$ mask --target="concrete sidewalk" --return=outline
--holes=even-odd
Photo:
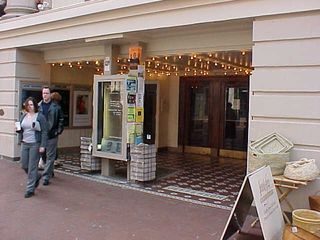
[[[24,198],[26,175],[18,163],[4,160],[0,160],[0,240],[61,240],[65,239],[76,240],[96,240],[105,239],[116,240],[135,239],[139,240],[200,239],[219,239],[230,211],[215,208],[197,205],[185,202],[112,186],[62,174],[56,173],[51,185],[43,186],[42,181],[34,196],[28,199]]]

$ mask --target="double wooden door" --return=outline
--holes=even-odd
[[[248,118],[248,96],[249,92],[248,85],[248,77],[237,76],[223,77],[184,77],[180,79],[180,101],[179,124],[179,143],[184,150],[193,149],[206,149],[214,156],[219,156],[245,158],[245,152],[247,148]]]

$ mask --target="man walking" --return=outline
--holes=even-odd
[[[56,158],[57,145],[58,141],[58,136],[62,133],[64,128],[63,125],[64,117],[61,108],[58,104],[51,100],[51,91],[49,87],[46,86],[42,88],[42,96],[43,100],[39,104],[39,111],[46,117],[48,125],[48,141],[46,151],[46,163],[44,168],[43,175],[44,180],[43,185],[46,186],[50,184],[50,179],[52,178],[54,167],[54,162]]]

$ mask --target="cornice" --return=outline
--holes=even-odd
[[[50,32],[63,32],[68,33],[68,29],[73,30],[77,28],[82,32],[76,36],[61,37],[61,41],[75,40],[84,38],[101,36],[111,34],[128,33],[130,32],[184,26],[191,26],[196,24],[218,22],[233,20],[247,19],[264,16],[270,16],[279,14],[298,13],[309,11],[315,11],[320,9],[320,1],[316,0],[309,0],[308,2],[287,0],[278,1],[274,0],[196,0],[130,0],[120,0],[114,1],[96,0],[62,8],[54,9],[17,18],[0,21],[0,42],[15,38],[15,39],[36,34],[41,37]],[[27,46],[28,43],[22,43],[19,39],[19,43],[6,44],[6,47],[12,47]],[[92,28],[93,27],[104,27],[103,31],[99,31],[88,33],[83,30]],[[29,45],[35,44],[48,43],[48,40],[42,41],[39,39],[33,43],[30,42]],[[115,29],[115,25],[120,26]]]

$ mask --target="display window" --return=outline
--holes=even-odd
[[[122,126],[123,110],[122,87],[120,82],[100,82],[99,85],[99,90],[98,99],[99,97],[98,106],[98,110],[101,114],[101,116],[98,120],[98,131],[97,140],[98,146],[97,150],[109,153],[122,154]]]

